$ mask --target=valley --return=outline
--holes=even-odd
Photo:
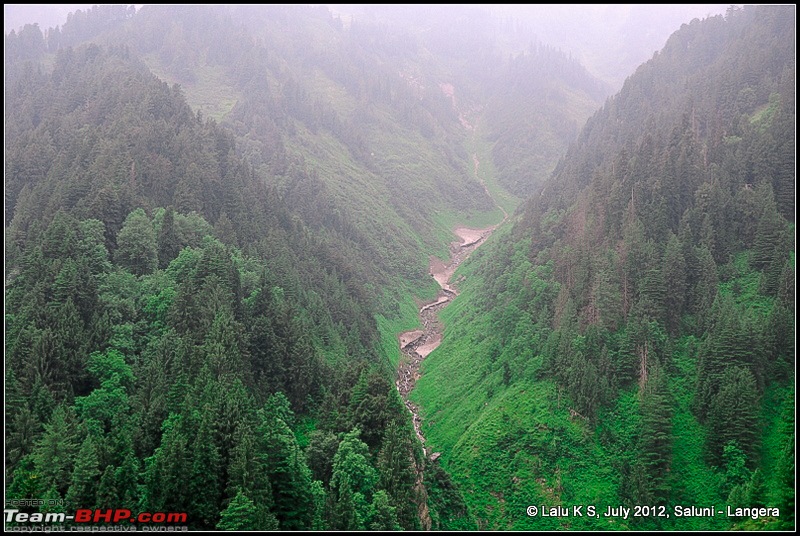
[[[448,261],[444,262],[432,256],[430,261],[429,272],[441,289],[434,301],[422,305],[419,310],[419,320],[423,328],[401,333],[398,336],[402,357],[398,367],[396,384],[398,391],[411,414],[416,436],[422,444],[425,454],[429,455],[421,429],[421,419],[417,405],[409,400],[409,395],[419,378],[422,361],[442,343],[443,326],[438,317],[440,312],[458,295],[458,289],[453,278],[458,267],[480,246],[488,239],[497,228],[505,223],[508,218],[506,210],[493,198],[496,207],[503,213],[503,218],[499,223],[484,229],[477,229],[458,226],[452,231],[459,240],[450,243],[450,256]],[[473,153],[474,177],[481,183],[487,196],[491,198],[491,194],[479,172],[480,162],[477,155]],[[464,123],[463,116],[459,116],[459,120]],[[470,126],[469,130],[475,129]]]
[[[678,24],[656,53],[638,49],[690,11],[667,6],[560,11],[534,21],[491,6],[102,5],[75,11],[57,28],[25,24],[5,36],[5,356],[7,500],[34,498],[41,504],[184,513],[188,530],[581,530],[783,530],[794,528],[796,115],[795,8],[791,6],[714,7],[716,14]],[[681,504],[767,514],[763,516],[572,516],[570,505],[592,505],[600,512],[630,512],[638,504],[673,513]],[[575,43],[579,56],[541,40],[533,27]],[[617,27],[626,35],[588,49],[585,37]],[[26,517],[52,511],[34,504],[9,522],[26,531]]]

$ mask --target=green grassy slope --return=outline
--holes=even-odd
[[[677,341],[672,358],[675,371],[670,380],[673,444],[670,480],[674,495],[667,511],[671,517],[627,519],[599,517],[527,517],[527,505],[552,506],[595,505],[601,514],[610,506],[619,506],[623,467],[632,463],[640,424],[638,389],[622,392],[614,404],[600,412],[593,423],[571,412],[571,400],[552,380],[538,377],[543,356],[530,350],[536,342],[518,334],[505,339],[493,326],[498,316],[482,309],[480,290],[484,283],[474,269],[482,262],[489,262],[492,251],[465,264],[458,274],[466,276],[460,296],[441,315],[447,327],[442,345],[426,359],[412,399],[420,405],[424,419],[423,430],[431,450],[442,453],[439,462],[458,485],[476,527],[489,530],[604,529],[664,529],[687,530],[729,529],[740,521],[722,516],[675,518],[672,506],[715,506],[725,505],[724,474],[707,462],[705,444],[706,431],[692,412],[697,341],[687,336]],[[786,462],[783,449],[792,436],[791,421],[785,417],[793,407],[793,388],[786,386],[769,388],[762,399],[763,442],[760,451],[765,487],[764,505],[779,505],[777,468]],[[510,370],[511,381],[505,382],[503,364],[520,358],[526,368]],[[744,291],[736,298],[757,307]],[[741,277],[744,282],[753,275],[748,272]]]

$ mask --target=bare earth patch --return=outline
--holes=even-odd
[[[450,299],[448,296],[439,296],[436,301],[431,303],[424,306],[420,309],[420,313],[424,313],[426,311],[430,309],[446,302]]]
[[[454,232],[461,240],[461,247],[465,247],[477,242],[486,236],[492,229],[476,229],[463,227],[459,227],[454,230]]]
[[[401,349],[405,349],[409,345],[415,342],[424,335],[424,330],[415,330],[413,331],[405,332],[400,334],[399,337]]]
[[[448,282],[452,274],[452,272],[444,262],[431,255],[429,271],[442,289],[449,289]]]
[[[423,345],[416,348],[416,352],[423,358],[427,357],[429,354],[439,346],[442,340],[442,333],[437,333],[430,337],[428,341]]]

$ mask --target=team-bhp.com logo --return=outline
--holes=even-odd
[[[45,530],[55,524],[60,524],[66,530],[65,525],[70,525],[70,530],[90,530],[98,524],[109,524],[121,529],[136,530],[136,524],[141,529],[147,530],[150,525],[156,525],[149,530],[166,530],[167,525],[181,524],[181,527],[170,526],[168,530],[186,530],[187,516],[186,512],[157,512],[153,513],[145,512],[134,514],[130,509],[77,509],[73,515],[69,515],[63,512],[33,513],[23,512],[15,508],[4,508],[4,517],[6,524],[6,530],[17,531],[26,531]]]

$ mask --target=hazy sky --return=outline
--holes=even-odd
[[[11,29],[18,30],[25,24],[38,23],[43,31],[47,28],[63,24],[66,20],[68,13],[73,12],[79,9],[85,9],[90,8],[93,4],[26,5],[20,4],[4,4],[4,32],[8,33]]]
[[[508,15],[523,22],[542,43],[558,47],[578,58],[592,73],[610,83],[615,89],[620,87],[625,78],[640,64],[652,57],[653,52],[662,48],[669,35],[691,20],[725,12],[729,4],[572,4],[526,4],[522,5],[502,4],[476,4],[471,6],[485,9],[502,16]],[[27,23],[39,23],[41,30],[65,23],[68,12],[92,7],[86,4],[44,5],[4,4],[4,30],[18,29]],[[347,12],[348,5],[337,4],[335,10]],[[442,9],[447,10],[451,6],[443,5]],[[363,6],[351,6],[356,10]]]
[[[679,29],[681,25],[695,19],[724,13],[731,4],[605,4],[547,5],[531,4],[527,5],[499,5],[486,7],[495,12],[508,14],[526,23],[543,43],[557,47],[576,56],[590,72],[619,88],[626,77],[633,73],[637,66],[651,58],[654,52],[661,49],[670,35]]]
[[[4,4],[4,31],[17,30],[26,23],[38,22],[42,29],[57,25],[63,24],[68,13],[80,9],[87,9],[94,4],[35,4],[31,5],[23,4]],[[474,6],[491,10],[512,13],[526,18],[531,15],[538,18],[545,14],[561,19],[565,16],[576,16],[583,19],[582,14],[594,14],[612,11],[620,12],[632,9],[637,5],[588,4],[584,5],[570,5],[558,4],[546,5],[490,4],[477,4]],[[656,9],[666,9],[674,13],[689,16],[693,18],[723,12],[727,4],[704,4],[662,5],[651,6]]]

